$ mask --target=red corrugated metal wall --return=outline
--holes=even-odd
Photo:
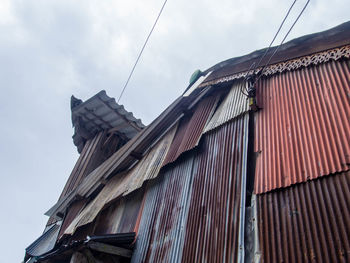
[[[140,224],[140,230],[133,257],[132,262],[233,262],[237,259],[241,181],[242,174],[245,170],[243,166],[243,159],[247,152],[247,142],[248,116],[247,114],[204,135],[203,140],[195,152],[191,152],[174,162],[174,165],[169,167],[152,182],[146,191],[146,200],[144,206],[143,214]]]
[[[167,164],[175,161],[182,153],[187,151],[195,147],[201,137],[204,128],[208,120],[211,116],[216,105],[217,98],[215,96],[211,96],[204,99],[199,104],[196,108],[195,111],[191,117],[185,117],[180,123],[174,139],[166,157],[163,163],[163,167]]]
[[[256,169],[255,193],[260,193],[302,182],[332,173],[343,171],[350,168],[350,104],[349,100],[350,88],[350,71],[349,60],[344,61],[332,61],[322,64],[274,75],[270,77],[261,79],[257,89],[257,97],[258,105],[262,108],[256,115],[255,144],[255,151],[259,153]]]
[[[258,195],[258,219],[260,246],[263,262],[350,262],[350,172],[343,173],[320,178],[283,189],[277,190],[269,193]]]
[[[182,258],[182,262],[233,262],[237,259],[238,243],[239,220],[240,194],[241,190],[242,164],[243,155],[247,155],[247,142],[248,114],[238,119],[219,128],[214,133],[209,133],[204,139],[202,149],[198,156],[197,162],[198,170],[194,171],[192,191],[186,227],[184,249]]]

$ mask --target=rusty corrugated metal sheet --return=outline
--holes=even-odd
[[[77,146],[79,154],[83,146],[86,139],[90,139],[99,132],[113,129],[129,139],[133,137],[145,127],[140,119],[136,119],[131,112],[126,111],[123,105],[119,105],[114,98],[109,97],[104,90],[103,90],[84,102],[72,107],[72,123],[75,128],[75,132],[73,136],[73,143]]]
[[[350,22],[346,22],[333,28],[325,31],[303,36],[292,40],[280,46],[278,52],[270,59],[271,56],[277,48],[277,46],[271,48],[262,61],[259,61],[265,52],[266,48],[258,50],[247,55],[239,57],[232,58],[225,61],[221,62],[206,70],[204,74],[212,70],[212,72],[202,85],[213,85],[212,80],[222,79],[236,73],[247,71],[250,69],[252,64],[261,62],[261,66],[269,62],[269,64],[273,64],[304,56],[347,45],[350,43]]]
[[[183,227],[187,216],[188,205],[188,201],[190,193],[191,183],[191,176],[193,164],[193,157],[190,157],[163,173],[147,187],[146,198],[140,225],[138,238],[134,252],[132,262],[178,262],[181,255],[183,241],[184,231]]]
[[[97,147],[101,142],[104,136],[104,132],[99,132],[95,137],[90,140],[87,141],[76,163],[66,184],[64,188],[60,197],[60,199],[66,195],[70,192],[79,184],[83,177],[87,174],[85,170],[93,154]]]
[[[186,226],[185,225],[186,232],[182,262],[233,262],[237,261],[240,206],[241,182],[242,175],[247,167],[243,167],[243,160],[247,154],[248,130],[248,113],[246,115],[238,119],[221,127],[214,132],[207,135],[204,140],[203,151],[198,157],[198,170],[194,172],[192,195],[190,200],[189,213]]]
[[[204,133],[216,128],[220,126],[228,121],[241,115],[249,110],[249,107],[247,98],[241,91],[242,85],[245,85],[241,82],[236,82],[231,88],[229,92],[212,117],[204,129]]]
[[[302,182],[325,175],[350,169],[350,104],[349,100],[350,88],[350,71],[349,60],[333,61],[326,63],[276,75],[262,79],[257,88],[258,105],[263,108],[256,114],[255,143],[255,151],[260,153],[257,160],[255,192],[260,193]]]
[[[127,196],[122,198],[107,208],[102,211],[95,223],[95,228],[94,235],[100,235],[121,233],[134,232],[135,226],[141,206],[144,192],[143,189],[140,189]]]
[[[74,219],[84,207],[86,204],[88,200],[86,199],[80,199],[82,200],[78,200],[73,203],[72,204],[68,209],[66,214],[59,232],[58,239],[60,239],[63,235],[66,229],[71,223]]]
[[[209,96],[201,101],[194,111],[193,115],[190,117],[185,117],[180,123],[174,139],[167,155],[164,161],[163,166],[172,162],[173,162],[183,153],[194,148],[198,143],[201,137],[204,128],[209,118],[210,118],[214,111],[218,100],[218,96]]]
[[[61,200],[67,196],[74,191],[89,173],[91,172],[113,154],[124,142],[117,135],[113,134],[107,134],[107,132],[100,132],[92,139],[87,141],[77,161],[65,186],[60,196],[59,200]],[[49,225],[57,221],[55,218],[51,217],[46,225]]]
[[[344,173],[327,176],[283,189],[264,194],[258,195],[258,214],[259,236],[263,262],[350,262],[350,171]]]
[[[179,159],[155,180],[147,189],[145,203],[138,236],[132,262],[212,262],[235,261],[237,257],[240,208],[241,178],[246,169],[243,165],[243,160],[247,153],[248,129],[248,114],[215,130],[204,135],[203,144],[197,150],[190,153],[183,159]]]
[[[122,175],[117,175],[107,182],[106,186],[102,190],[84,209],[72,222],[66,230],[64,234],[73,234],[77,228],[81,227],[94,221],[96,217],[106,205],[121,196],[126,195],[139,188],[142,186],[143,182],[156,177],[158,174],[164,159],[167,153],[174,136],[176,128],[176,126],[171,129],[168,132],[147,154],[134,168]]]

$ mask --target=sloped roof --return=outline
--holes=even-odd
[[[350,44],[350,21],[349,21],[328,30],[303,36],[292,40],[282,45],[281,46],[278,51],[273,57],[269,63],[269,65],[292,59],[299,57],[305,56],[330,49]],[[204,86],[213,81],[219,79],[241,72],[248,71],[253,62],[257,63],[266,50],[265,48],[253,52],[247,55],[232,58],[221,62],[207,69],[203,74],[211,73],[205,80],[201,86]],[[277,46],[270,48],[264,59],[261,62],[260,66],[266,63],[277,47]]]
[[[72,123],[75,128],[75,133],[73,136],[73,142],[78,148],[79,153],[87,139],[91,138],[100,131],[113,129],[129,140],[145,127],[141,120],[134,117],[132,112],[125,110],[124,106],[117,103],[114,98],[109,97],[104,90],[103,90],[84,102],[76,99],[72,96],[72,102],[74,99],[75,103],[71,103],[72,111]]]
[[[218,78],[227,74],[248,70],[252,60],[258,60],[265,50],[263,49],[250,55],[225,61],[207,70],[206,72],[213,71],[202,84],[195,88],[189,87],[184,95],[175,100],[166,110],[147,127],[140,132],[117,152],[86,177],[80,186],[66,198],[61,200],[47,212],[47,215],[54,215],[63,210],[75,196],[88,196],[101,185],[105,184],[105,180],[110,178],[120,172],[126,170],[137,161],[134,156],[136,154],[143,157],[151,147],[155,145],[158,139],[164,135],[183,115],[205,96],[209,93],[217,91],[206,85],[213,79]],[[320,51],[343,44],[343,45],[350,44],[350,21],[338,27],[324,32],[302,37],[286,43],[282,50],[282,55],[278,53],[279,59],[286,58],[292,59],[299,54],[302,55]],[[215,115],[212,127],[209,127],[204,130],[208,131],[228,121],[231,118],[226,118],[224,113],[219,113]],[[230,115],[235,116],[248,109],[243,97],[236,102],[242,105],[242,110],[236,113],[234,110],[230,110]],[[231,96],[224,104],[227,109],[234,109],[229,105],[235,102],[234,97]],[[312,48],[306,51],[302,48],[312,44]],[[333,42],[326,38],[331,36],[335,37]],[[231,95],[237,91],[232,91]],[[273,60],[274,63],[279,60]]]
[[[60,225],[56,224],[54,224],[45,232],[37,239],[30,245],[26,248],[26,258],[39,256],[50,251],[54,248],[58,234],[59,233]]]

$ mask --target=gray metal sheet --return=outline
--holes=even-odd
[[[249,107],[247,98],[241,91],[242,86],[247,84],[240,82],[236,82],[231,88],[229,92],[223,101],[218,108],[213,116],[207,124],[203,132],[204,133],[216,128],[233,119],[245,113],[249,110]]]
[[[231,262],[236,261],[238,253],[240,220],[241,180],[245,173],[245,158],[247,154],[248,128],[248,114],[222,126],[218,129],[203,136],[202,145],[195,151],[190,152],[165,169],[147,188],[145,202],[132,262]]]
[[[26,253],[31,256],[39,256],[43,254],[48,252],[54,248],[56,242],[60,227],[60,225],[56,224],[52,226],[43,234],[29,246],[26,249]]]

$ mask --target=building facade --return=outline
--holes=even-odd
[[[248,55],[224,61],[203,72],[195,82],[157,118],[146,127],[102,91],[84,103],[72,97],[72,120],[75,127],[74,142],[80,152],[80,156],[58,201],[47,213],[50,218],[43,235],[26,249],[25,261],[32,262],[306,262],[350,262],[350,90],[350,21],[330,30],[302,37],[284,44],[265,66],[276,47],[271,49],[255,69],[250,66],[260,60],[266,49],[256,51]]]

